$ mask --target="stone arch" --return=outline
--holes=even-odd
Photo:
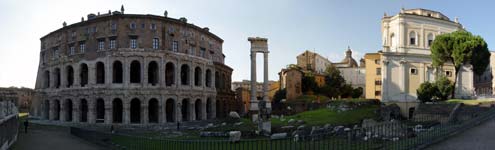
[[[170,98],[166,100],[166,107],[165,105],[166,113],[166,121],[169,122],[173,122],[177,119],[174,118],[176,117],[175,112],[176,107],[175,100],[171,98]]]
[[[185,121],[190,121],[189,115],[191,111],[189,109],[189,104],[190,106],[189,100],[190,99],[186,98],[182,100],[181,105],[181,110],[182,120]]]
[[[61,77],[60,68],[55,68],[54,73],[54,78],[55,76],[54,83],[55,88],[60,88],[61,82]]]
[[[60,120],[60,110],[61,112],[60,102],[59,100],[55,100],[54,103],[54,107],[53,111],[55,112],[54,115],[54,120]]]
[[[135,98],[131,100],[130,113],[130,119],[131,123],[141,123],[141,101],[137,98]]]
[[[170,86],[174,84],[175,82],[175,66],[172,62],[168,62],[165,67],[165,78],[166,86]]]
[[[105,67],[103,62],[97,62],[96,65],[96,75],[95,73],[96,79],[96,84],[104,84],[105,82]]]
[[[213,104],[211,103],[213,103],[211,99],[212,98],[207,98],[206,103],[206,113],[207,113],[206,115],[207,119],[211,119],[213,116],[212,117],[212,113],[213,107],[212,109]]]
[[[96,102],[96,123],[103,123],[105,119],[105,104],[103,99],[102,98],[98,98]]]
[[[202,120],[202,114],[203,116],[202,111],[203,107],[202,104],[202,100],[200,99],[196,99],[194,103],[195,109],[194,107],[195,115],[195,120]]]
[[[113,72],[112,70],[113,76],[112,74],[113,83],[123,83],[123,67],[121,62],[119,61],[114,61],[113,66]]]
[[[112,122],[115,123],[122,123],[123,119],[123,103],[121,99],[117,98],[115,98],[112,102],[112,114],[113,118]]]
[[[80,79],[80,83],[81,87],[83,87],[87,85],[88,83],[88,68],[87,64],[83,63],[80,66],[80,75],[79,73]]]
[[[135,60],[131,62],[130,67],[130,82],[133,83],[141,83],[141,66],[139,61]]]
[[[181,83],[183,85],[189,85],[190,79],[190,72],[189,65],[185,64],[184,63],[181,67],[181,75],[180,73]]]
[[[195,67],[194,74],[194,85],[197,86],[201,86],[202,84],[202,69],[199,67]]]
[[[205,79],[205,86],[207,87],[211,87],[211,80],[212,82],[211,76],[212,78],[211,74],[211,70],[209,69],[206,70]]]
[[[44,80],[43,87],[45,88],[49,88],[50,86],[50,71],[46,70],[44,73],[43,78],[44,76]]]
[[[148,105],[148,115],[149,123],[158,123],[159,121],[159,103],[157,99],[155,98],[153,98],[149,100]]]
[[[151,61],[148,65],[148,83],[154,86],[154,85],[158,84],[159,80],[159,76],[158,73],[159,75],[158,63],[155,61]]]
[[[73,85],[74,81],[74,71],[72,66],[68,65],[66,68],[66,79],[67,83],[66,87],[71,87]]]
[[[80,102],[79,109],[81,114],[80,117],[80,122],[87,122],[88,120],[88,103],[86,99],[81,99]]]
[[[71,99],[66,99],[64,103],[65,116],[64,121],[69,121],[69,122],[73,120],[72,115],[73,117],[73,104]]]
[[[44,119],[48,119],[47,120],[50,118],[50,112],[49,114],[50,110],[50,101],[49,100],[45,100],[43,106],[44,104],[44,110],[43,110],[45,115],[44,118]]]

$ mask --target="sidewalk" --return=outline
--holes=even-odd
[[[427,148],[427,150],[484,150],[490,150],[495,149],[495,142],[492,141],[495,139],[495,120],[492,119],[478,126],[451,137],[445,141],[439,143],[434,145]]]
[[[30,128],[27,134],[25,134],[23,129],[19,131],[18,140],[13,149],[14,150],[69,150],[67,149],[74,150],[99,150],[104,148],[92,143],[85,141],[74,136],[69,133],[69,129],[65,127],[50,126],[46,126],[38,125],[31,124]]]

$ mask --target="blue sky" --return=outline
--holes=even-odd
[[[340,61],[344,56],[345,49],[349,46],[353,49],[355,59],[359,59],[366,53],[380,51],[380,24],[381,18],[385,12],[390,15],[394,15],[403,7],[407,9],[414,8],[423,8],[438,11],[452,19],[459,17],[460,22],[470,31],[483,37],[492,50],[495,43],[495,13],[491,10],[495,3],[490,1],[424,0],[328,0],[221,0],[152,0],[148,1],[110,0],[87,0],[83,1],[51,0],[38,1],[32,0],[0,0],[0,34],[0,87],[17,86],[34,87],[39,59],[39,38],[61,27],[64,21],[70,24],[80,21],[81,17],[91,13],[106,12],[120,9],[122,3],[127,13],[163,15],[164,10],[168,11],[169,17],[179,18],[186,17],[190,23],[203,27],[209,27],[212,32],[224,39],[223,50],[226,57],[226,64],[234,69],[232,77],[234,81],[245,79],[250,79],[249,46],[248,37],[253,36],[265,37],[269,39],[269,74],[270,80],[278,80],[277,72],[288,64],[296,63],[295,56],[306,50],[311,50],[317,52],[333,61]],[[262,79],[262,55],[258,55],[258,80]]]

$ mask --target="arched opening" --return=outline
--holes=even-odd
[[[74,81],[74,71],[72,66],[67,66],[66,69],[66,79],[67,83],[66,87],[71,87],[73,85]]]
[[[50,108],[50,101],[49,100],[45,100],[44,103],[44,115],[45,113],[44,119],[47,119],[48,120],[50,116],[49,112]]]
[[[55,112],[54,116],[54,120],[60,120],[60,114],[61,108],[60,110],[61,106],[60,108],[60,102],[59,100],[55,100],[54,103],[54,112]]]
[[[131,100],[130,115],[131,123],[140,123],[141,121],[141,103],[139,99],[135,98]]]
[[[215,86],[216,88],[220,88],[220,80],[219,77],[220,79],[219,74],[218,72],[215,72]]]
[[[166,118],[167,122],[174,122],[175,120],[175,103],[173,99],[168,99],[166,102]]]
[[[206,70],[205,81],[206,81],[205,84],[206,87],[211,87],[211,79],[212,81],[211,76],[211,70],[209,69]]]
[[[88,118],[87,120],[88,116],[87,118],[88,114],[88,107],[87,100],[83,99],[81,99],[80,105],[79,107],[81,115],[80,116],[80,122],[87,122]]]
[[[44,72],[44,82],[43,87],[45,88],[49,88],[50,86],[50,73],[48,70]]]
[[[55,88],[59,88],[60,86],[60,82],[61,84],[60,80],[61,82],[60,70],[59,68],[56,68],[54,72],[55,81],[54,79],[55,82],[54,83]]]
[[[195,120],[201,120],[203,114],[202,113],[202,106],[201,99],[198,99],[196,100],[194,106],[195,104]]]
[[[122,63],[119,61],[115,61],[113,64],[113,83],[123,83],[123,70]]]
[[[150,100],[148,104],[148,111],[149,123],[158,123],[159,114],[158,109],[158,100],[153,98],[153,99]]]
[[[207,113],[206,115],[207,119],[211,119],[212,117],[212,102],[211,98],[207,98],[206,107],[206,113]]]
[[[96,108],[96,123],[103,123],[105,118],[105,107],[104,100],[100,98],[101,99],[97,99]]]
[[[169,62],[166,65],[165,75],[166,85],[166,86],[170,86],[174,84],[175,82],[175,67],[173,63]]]
[[[141,81],[141,67],[139,62],[135,60],[131,62],[130,71],[130,82],[133,83],[140,83]]]
[[[201,85],[202,81],[202,71],[200,67],[196,67],[195,69],[194,76],[194,82],[195,86],[201,86],[202,84]]]
[[[121,99],[117,98],[113,100],[112,105],[112,113],[113,123],[122,123],[123,117],[123,104]]]
[[[84,63],[80,65],[80,83],[81,87],[83,87],[88,84],[88,68],[87,64]]]
[[[158,84],[158,79],[159,81],[158,76],[159,78],[158,73],[158,64],[154,61],[153,61],[149,63],[148,68],[148,83],[154,86],[154,85]]]
[[[64,119],[66,120],[64,121],[72,121],[73,111],[73,104],[71,99],[67,99],[64,106],[66,112],[64,113],[66,114]]]
[[[104,64],[101,62],[97,62],[96,65],[96,83],[99,84],[104,84],[105,82],[105,71]]]
[[[216,118],[222,118],[226,117],[226,111],[224,110],[223,103],[224,103],[221,99],[217,99],[216,104]]]
[[[190,105],[189,103],[189,99],[183,99],[182,102],[181,110],[182,120],[185,121],[189,121],[189,119],[188,115],[190,114],[189,105]]]
[[[184,85],[189,85],[189,66],[185,64],[181,66],[181,84]]]

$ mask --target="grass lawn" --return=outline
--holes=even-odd
[[[491,99],[484,99],[472,100],[456,99],[451,99],[446,101],[448,103],[462,103],[466,105],[477,105],[482,103],[486,103],[495,102],[495,100]]]
[[[338,112],[335,110],[325,108],[316,110],[303,112],[295,115],[289,116],[284,117],[286,121],[281,121],[280,119],[276,119],[272,118],[272,126],[286,126],[289,119],[293,119],[298,120],[302,120],[306,122],[305,124],[310,126],[319,125],[329,124],[336,125],[344,125],[358,123],[363,119],[368,118],[376,118],[375,110],[379,109],[379,105],[368,105],[356,109],[342,112]]]

